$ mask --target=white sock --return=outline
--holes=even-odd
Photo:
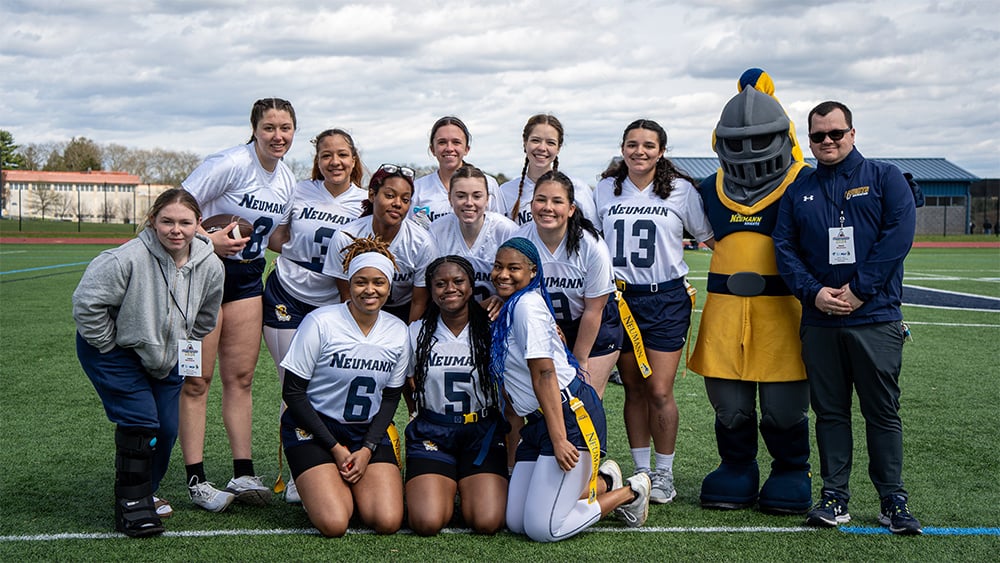
[[[655,456],[655,465],[657,470],[668,470],[672,472],[672,468],[675,454],[662,454],[656,451]]]
[[[630,450],[635,466],[635,472],[637,473],[643,470],[649,471],[650,467],[650,456],[651,448],[647,446],[643,448],[631,448]]]

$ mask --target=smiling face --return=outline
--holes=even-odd
[[[257,154],[261,162],[267,169],[272,171],[278,160],[285,156],[292,144],[295,128],[294,119],[288,111],[276,109],[268,109],[263,115],[257,124],[253,132]]]
[[[448,124],[438,128],[434,133],[430,148],[433,155],[437,160],[441,169],[453,171],[462,165],[463,160],[469,151],[468,139],[462,129],[456,125]]]
[[[517,291],[527,286],[537,272],[536,266],[530,262],[524,254],[512,248],[505,247],[498,250],[491,274],[491,279],[499,297],[506,300]]]
[[[365,267],[358,270],[349,280],[351,303],[359,312],[369,315],[377,313],[387,301],[391,289],[390,280],[379,269],[372,267]]]
[[[175,202],[166,205],[151,219],[150,223],[154,228],[157,239],[170,255],[175,258],[186,256],[199,224],[199,219],[191,208],[179,202]]]
[[[648,129],[634,128],[626,134],[622,147],[622,155],[629,172],[630,178],[646,178],[654,173],[658,159],[663,156],[665,149],[660,143],[656,132]],[[640,189],[645,186],[637,185]]]
[[[393,227],[400,224],[408,212],[412,195],[412,187],[404,178],[397,176],[386,178],[382,185],[377,190],[369,190],[369,198],[373,203],[373,212],[374,220],[385,226]]]
[[[472,282],[463,269],[459,265],[452,262],[443,262],[432,274],[430,287],[432,300],[445,315],[458,315],[467,309],[467,304],[472,295],[473,289]]]
[[[533,127],[524,143],[524,149],[530,167],[537,171],[547,171],[552,168],[553,162],[558,155],[561,145],[560,134],[556,128],[546,123],[541,123]]]
[[[327,186],[337,189],[345,189],[351,185],[351,174],[356,164],[356,160],[353,154],[351,146],[343,136],[336,134],[324,136],[317,144],[316,163]]]
[[[813,114],[809,127],[809,134],[850,129],[840,140],[835,141],[831,139],[829,135],[825,135],[821,142],[815,143],[810,138],[809,147],[819,163],[830,166],[838,164],[848,156],[854,147],[855,133],[854,129],[849,126],[845,115],[841,109],[835,108],[826,115]]]
[[[463,224],[472,225],[481,225],[486,211],[488,200],[488,194],[486,182],[484,178],[469,177],[471,178],[453,178],[449,195],[449,201],[455,214]]]
[[[536,185],[531,203],[532,216],[539,232],[557,232],[561,234],[566,232],[568,219],[576,212],[576,206],[571,202],[568,191],[562,183],[554,180],[549,180]]]

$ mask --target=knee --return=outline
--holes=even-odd
[[[230,389],[236,389],[249,392],[252,388],[254,373],[253,368],[252,370],[230,374],[229,374],[223,378],[223,384]]]
[[[402,524],[402,514],[397,515],[378,515],[371,521],[366,523],[372,528],[376,534],[383,535],[388,535],[396,533],[400,528]]]
[[[408,517],[409,526],[415,534],[426,537],[437,535],[447,522],[442,522],[440,519],[434,518],[429,515],[416,513],[411,510]]]
[[[314,516],[310,513],[310,520],[313,525],[324,537],[333,538],[338,538],[344,536],[348,528],[349,519],[327,516],[322,516],[318,515]]]
[[[716,417],[719,423],[724,427],[731,430],[741,427],[749,423],[753,423],[756,417],[756,412],[750,411],[740,408],[735,408],[731,405],[720,405],[716,410]]]
[[[187,377],[184,382],[181,393],[183,397],[194,398],[202,398],[206,396],[211,382],[211,378],[199,377]]]
[[[477,514],[470,517],[466,517],[466,522],[469,528],[476,534],[493,535],[499,532],[504,527],[504,520],[502,515],[481,515]]]

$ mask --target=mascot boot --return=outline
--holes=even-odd
[[[727,428],[717,418],[715,425],[716,436],[719,453],[722,460],[718,468],[705,477],[702,484],[700,499],[701,506],[705,508],[729,510],[749,508],[756,502],[759,483],[759,468],[756,460],[757,442],[756,415],[751,419],[747,420],[735,428]]]
[[[806,418],[785,430],[762,424],[760,430],[768,450],[773,459],[770,475],[760,490],[758,505],[761,511],[773,514],[805,514],[812,506],[811,489],[811,475],[809,461],[808,419]]]
[[[145,537],[159,534],[165,531],[161,521],[156,512],[152,495],[152,459],[156,442],[155,429],[117,426],[115,437],[116,448],[115,505],[115,522],[117,530],[131,537]]]

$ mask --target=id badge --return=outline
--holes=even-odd
[[[202,342],[193,340],[178,339],[178,372],[181,377],[202,377]]]
[[[853,227],[837,227],[829,229],[829,263],[832,265],[847,264],[851,264],[855,263],[855,250],[853,232]]]

